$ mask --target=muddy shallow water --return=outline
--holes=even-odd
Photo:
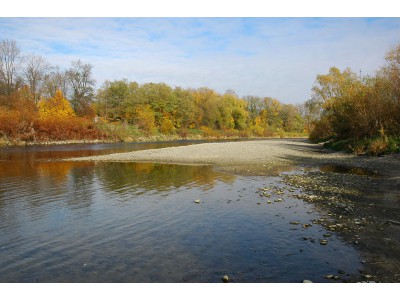
[[[301,282],[306,279],[314,282],[357,281],[362,280],[363,258],[354,245],[316,220],[327,220],[331,218],[326,209],[298,198],[302,188],[292,187],[283,182],[281,177],[261,176],[240,176],[216,172],[209,166],[191,166],[145,163],[88,162],[52,161],[59,158],[109,153],[119,151],[131,151],[135,147],[153,147],[148,142],[144,145],[123,145],[124,149],[109,145],[87,145],[6,149],[0,151],[0,282],[220,282],[223,275],[228,275],[231,282]],[[305,174],[300,169],[294,168],[291,174]],[[156,143],[156,148],[171,145]]]

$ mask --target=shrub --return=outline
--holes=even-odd
[[[54,116],[52,117],[40,118],[34,121],[35,136],[39,140],[64,140],[87,139],[98,139],[107,137],[99,129],[95,127],[91,121],[84,118],[72,116],[64,116],[62,117]]]
[[[219,132],[213,129],[206,126],[200,126],[200,130],[201,130],[204,137],[208,137],[219,138],[221,136]]]
[[[348,147],[353,153],[357,155],[361,155],[366,153],[368,149],[368,142],[364,139],[360,140],[358,140],[350,144]]]
[[[260,137],[264,135],[264,128],[262,126],[258,125],[252,125],[254,126],[250,126],[250,128],[249,128],[252,134],[254,134],[256,136]]]
[[[333,136],[334,134],[329,119],[326,117],[322,117],[320,120],[316,121],[310,133],[309,138],[311,141],[315,141],[315,142],[327,140]]]
[[[382,154],[387,150],[389,143],[387,138],[383,137],[379,137],[371,140],[368,149],[370,154],[374,155],[378,155]]]
[[[1,135],[10,139],[14,139],[31,140],[33,137],[34,131],[32,127],[33,122],[35,114],[36,113],[31,111],[30,114],[23,110],[19,111],[15,110],[9,110],[0,108],[0,135]]]
[[[262,134],[266,137],[273,137],[275,133],[273,129],[271,127],[267,126],[268,127],[264,128],[264,133]]]
[[[184,127],[180,128],[179,127],[178,133],[181,138],[186,139],[189,135],[189,129],[188,129]]]
[[[175,128],[172,121],[171,120],[167,118],[168,119],[163,119],[160,127],[160,131],[165,134],[173,134],[175,132]]]
[[[392,153],[400,152],[400,139],[399,137],[391,136],[389,137],[388,138],[388,143],[387,152]]]

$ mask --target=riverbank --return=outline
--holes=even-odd
[[[247,136],[231,134],[227,135],[220,133],[216,135],[206,135],[199,133],[197,134],[191,134],[183,136],[176,134],[167,134],[145,135],[139,135],[123,137],[96,139],[81,139],[59,140],[42,140],[26,141],[18,139],[12,139],[5,137],[0,137],[0,147],[21,146],[37,146],[56,145],[79,144],[109,143],[115,143],[154,142],[187,141],[195,140],[193,141],[205,140],[210,141],[214,140],[218,141],[223,140],[250,140],[271,139],[282,138],[303,139],[307,138],[298,134],[290,133],[286,133],[280,136],[263,137],[247,135]]]
[[[399,195],[400,181],[400,155],[391,155],[378,157],[358,156],[341,152],[335,152],[325,149],[320,145],[310,143],[304,139],[270,139],[266,140],[212,143],[120,153],[71,159],[82,161],[127,161],[181,164],[203,164],[212,165],[219,171],[243,175],[280,175],[288,188],[292,187],[302,190],[295,197],[307,202],[311,202],[325,212],[325,217],[320,220],[310,220],[310,225],[318,223],[362,252],[364,267],[360,272],[360,280],[380,282],[400,282],[400,227],[398,223],[400,219]],[[340,278],[340,274],[332,274],[332,279]]]

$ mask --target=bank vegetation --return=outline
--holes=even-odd
[[[15,41],[3,40],[0,44],[0,138],[3,144],[24,143],[37,143],[62,140],[97,139],[117,141],[131,141],[151,139],[224,138],[271,137],[282,137],[305,136],[304,125],[301,106],[282,103],[275,98],[251,96],[239,97],[234,91],[229,90],[222,94],[206,87],[194,89],[190,88],[172,87],[164,83],[147,83],[141,84],[123,79],[103,82],[97,90],[92,71],[93,66],[80,60],[71,62],[70,68],[64,70],[57,66],[52,66],[42,57],[34,54],[24,55]]]

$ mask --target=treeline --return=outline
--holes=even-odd
[[[232,137],[295,136],[304,134],[304,109],[300,106],[284,104],[273,98],[251,96],[239,97],[232,91],[221,94],[207,88],[191,89],[173,88],[164,83],[152,83],[140,84],[124,80],[106,81],[96,92],[92,71],[93,66],[79,60],[71,62],[70,68],[63,70],[58,66],[52,66],[42,57],[34,54],[24,55],[15,41],[3,40],[0,44],[0,140],[9,141],[39,142],[50,140],[85,139],[110,139],[130,141],[138,139],[143,136],[186,137]]]
[[[175,134],[185,137],[189,134],[197,132],[207,137],[234,136],[265,136],[284,135],[290,133],[303,133],[303,121],[298,107],[290,104],[282,104],[278,100],[267,97],[263,98],[251,96],[240,98],[232,91],[220,94],[208,88],[190,89],[183,89],[179,87],[172,88],[164,83],[148,83],[140,85],[138,83],[125,80],[105,82],[102,87],[98,90],[94,104],[94,108],[98,115],[106,122],[136,126],[143,133],[149,135],[159,133],[168,135]]]
[[[313,98],[305,102],[305,122],[310,130],[310,139],[317,141],[329,141],[326,145],[338,149],[349,149],[358,154],[370,153],[375,155],[387,152],[398,152],[400,148],[400,44],[386,54],[386,64],[378,70],[374,76],[362,76],[355,73],[348,68],[342,71],[334,67],[330,69],[328,74],[317,76],[316,83],[312,89]]]

